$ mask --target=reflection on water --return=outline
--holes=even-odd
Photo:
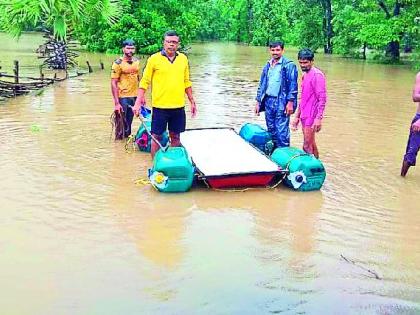
[[[420,312],[420,232],[419,200],[420,172],[415,167],[405,180],[398,177],[407,134],[407,127],[415,108],[410,97],[414,74],[402,67],[367,64],[330,56],[317,56],[317,64],[327,73],[329,100],[324,127],[318,138],[321,157],[327,169],[327,180],[321,192],[296,193],[282,187],[272,190],[258,189],[235,193],[197,189],[185,194],[159,194],[148,186],[135,185],[135,180],[145,176],[151,161],[148,154],[124,152],[124,144],[111,142],[109,118],[112,108],[108,71],[101,71],[49,87],[39,96],[26,96],[0,104],[0,198],[2,205],[0,212],[0,286],[1,290],[0,309],[2,314],[261,314],[269,313],[348,314],[415,314]],[[189,59],[199,113],[196,119],[187,121],[190,127],[228,126],[238,128],[245,122],[264,122],[264,117],[254,117],[252,110],[260,71],[268,56],[264,48],[215,43],[194,45]],[[16,44],[8,40],[8,51],[3,51],[2,62],[15,53],[29,62],[35,62],[26,46],[35,46],[36,37],[26,37],[35,41]],[[99,59],[109,66],[114,56],[83,54],[82,58],[99,65]],[[301,133],[292,133],[292,144],[302,146]],[[286,54],[295,60],[296,51],[288,50]],[[375,271],[381,279],[376,279],[367,269]],[[346,262],[341,255],[355,262]]]

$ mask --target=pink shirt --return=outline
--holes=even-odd
[[[302,78],[301,88],[300,113],[300,118],[322,119],[324,112],[327,99],[326,94],[326,85],[325,76],[322,71],[317,68],[312,67],[309,72],[305,73]]]

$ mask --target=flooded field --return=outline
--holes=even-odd
[[[41,94],[21,97],[0,103],[0,313],[5,315],[40,314],[395,314],[420,314],[420,167],[412,168],[405,179],[400,178],[399,172],[408,134],[409,125],[416,108],[411,99],[415,73],[404,67],[363,63],[331,56],[316,55],[316,64],[326,73],[329,97],[323,129],[318,138],[320,156],[327,170],[327,181],[320,192],[297,193],[282,187],[273,190],[257,189],[244,192],[226,192],[196,189],[184,194],[160,194],[147,185],[136,185],[135,180],[145,177],[152,162],[149,155],[138,152],[126,153],[124,143],[111,141],[109,117],[113,111],[109,74],[110,64],[115,56],[81,53],[81,64],[88,60],[97,67],[93,73],[50,86]],[[189,55],[194,94],[198,105],[198,117],[187,121],[189,127],[233,127],[237,130],[246,122],[264,123],[263,116],[256,118],[253,113],[254,99],[261,69],[268,58],[267,49],[224,43],[193,44]],[[41,37],[26,34],[18,44],[1,34],[5,44],[0,49],[2,72],[18,58],[30,73],[39,61],[32,53]],[[301,132],[292,134],[292,145],[300,147],[302,143]],[[296,60],[296,51],[286,48],[286,55]],[[100,59],[106,66],[105,72],[98,69]]]

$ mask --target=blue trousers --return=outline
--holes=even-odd
[[[122,98],[119,98],[120,105],[121,105],[125,114],[125,125],[124,136],[125,138],[130,136],[131,134],[131,127],[134,115],[132,108],[134,106],[136,99],[136,97],[126,97]]]
[[[420,114],[416,114],[410,125],[410,131],[405,155],[404,158],[405,161],[412,166],[416,166],[416,158],[420,148],[420,132],[415,132],[412,130],[411,125],[420,119]]]
[[[271,135],[275,147],[286,147],[290,146],[290,127],[289,129],[290,116],[287,116],[284,112],[284,106],[280,106],[280,104],[278,104],[277,97],[266,96],[263,101],[265,106],[265,118],[268,131]]]

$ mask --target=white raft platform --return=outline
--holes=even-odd
[[[206,128],[204,129],[191,129],[187,130],[181,134],[181,142],[187,151],[200,175],[212,188],[247,187],[268,186],[273,180],[276,175],[280,175],[286,173],[277,164],[272,161],[264,154],[243,139],[231,128]]]

